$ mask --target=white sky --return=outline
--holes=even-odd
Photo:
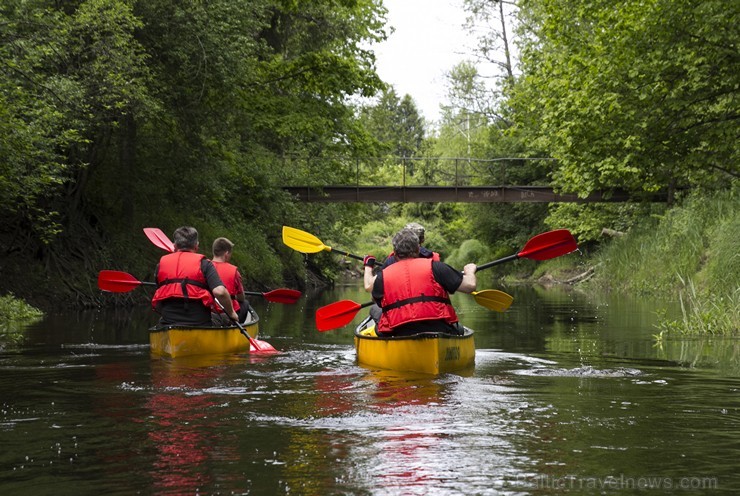
[[[394,86],[399,97],[409,94],[414,100],[418,109],[426,119],[436,121],[440,118],[439,105],[446,102],[445,76],[455,65],[464,60],[472,60],[471,49],[475,41],[473,34],[467,34],[462,26],[466,18],[466,14],[462,7],[462,0],[383,0],[388,12],[388,25],[395,29],[386,42],[372,46],[377,58],[377,72],[384,81]]]

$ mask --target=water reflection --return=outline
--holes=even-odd
[[[443,418],[444,412],[440,411],[435,416],[435,410],[443,410],[445,401],[444,392],[445,384],[427,377],[383,371],[375,371],[364,376],[372,385],[368,409],[383,417],[383,427],[373,434],[379,455],[375,461],[372,472],[375,485],[382,490],[396,489],[402,490],[408,494],[424,494],[427,486],[437,479],[435,458],[439,455],[438,450],[446,435],[444,426],[447,420]]]
[[[219,397],[208,390],[218,384],[224,365],[233,366],[239,359],[235,357],[206,356],[202,357],[185,357],[175,360],[161,359],[152,361],[152,392],[145,406],[149,413],[146,418],[149,444],[157,451],[149,473],[155,492],[159,494],[198,493],[200,487],[208,487],[213,481],[209,463],[215,460],[219,463],[233,463],[239,460],[235,437],[219,428],[220,419],[212,412],[219,407]]]

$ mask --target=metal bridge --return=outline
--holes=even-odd
[[[285,163],[285,176],[282,189],[288,192],[301,202],[423,202],[500,203],[523,202],[566,202],[579,203],[602,202],[625,202],[638,200],[623,190],[597,191],[584,198],[572,194],[557,192],[549,184],[529,185],[516,185],[517,178],[526,174],[525,166],[542,166],[544,162],[554,160],[541,158],[513,158],[491,159],[445,158],[403,158],[387,159],[383,162],[355,159],[351,161],[334,159],[331,165],[346,184],[327,184],[317,171],[325,170],[327,158],[322,160],[321,168],[317,167],[316,159],[290,160]],[[639,200],[666,202],[668,198],[667,193],[657,193],[647,197],[641,196]]]

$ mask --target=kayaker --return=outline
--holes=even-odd
[[[372,280],[372,297],[383,310],[377,325],[378,335],[409,335],[421,332],[445,332],[453,334],[462,334],[463,330],[448,296],[458,291],[468,293],[475,291],[477,283],[475,262],[465,265],[462,273],[447,264],[428,258],[420,258],[420,245],[418,236],[411,229],[404,229],[395,235],[392,241],[395,255],[397,261],[376,274],[372,274],[372,267],[365,263],[365,281]]]
[[[419,239],[419,258],[430,258],[435,261],[441,261],[440,253],[431,251],[422,245],[425,238],[425,228],[420,224],[415,222],[407,223],[404,228],[413,231]],[[371,271],[365,271],[364,282],[365,291],[371,292],[374,280],[374,271],[373,267],[377,264],[374,256],[368,255],[363,260],[365,267],[371,266]],[[380,318],[381,308],[376,304],[370,307],[369,312],[377,324]],[[380,269],[381,270],[396,262],[395,252],[391,252],[385,260]]]
[[[211,326],[211,312],[214,306],[214,296],[222,304],[228,314],[238,320],[238,316],[234,310],[229,293],[212,262],[203,255],[197,253],[199,245],[197,230],[193,227],[183,226],[174,231],[173,238],[175,252],[163,256],[155,270],[155,276],[158,287],[152,299],[152,307],[161,315],[160,324],[165,325],[174,324],[196,326]]]
[[[242,281],[242,277],[237,266],[230,263],[233,251],[234,244],[228,239],[224,237],[220,237],[213,241],[212,250],[212,261],[224,285],[229,292],[234,310],[237,314],[240,322],[245,322],[249,312],[249,303],[245,302],[244,289]],[[232,323],[221,310],[213,316],[214,324],[221,325],[228,325]]]
[[[412,222],[407,224],[404,228],[413,231],[419,239],[420,248],[419,253],[419,258],[430,258],[436,261],[441,261],[440,254],[432,251],[423,246],[425,238],[425,229],[420,223]],[[381,267],[381,270],[396,262],[395,252],[392,252],[386,259]]]

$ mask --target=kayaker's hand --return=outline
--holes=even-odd
[[[239,320],[238,314],[234,311],[233,310],[230,317],[233,321],[238,322]]]
[[[474,263],[469,263],[464,266],[463,273],[465,275],[471,275],[476,273],[477,269],[477,265]]]
[[[370,255],[366,255],[363,260],[363,265],[366,267],[374,267],[376,262],[376,258],[374,256]]]

